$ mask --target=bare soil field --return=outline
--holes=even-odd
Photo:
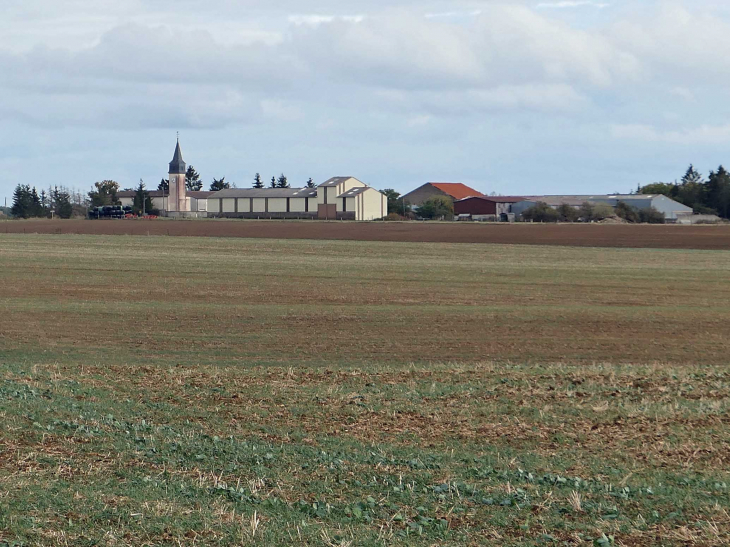
[[[524,224],[423,223],[417,222],[391,223],[318,222],[310,221],[170,220],[99,221],[77,220],[31,220],[27,221],[9,221],[0,223],[0,233],[108,235],[143,235],[332,240],[457,243],[519,244],[622,248],[644,248],[730,250],[730,225],[714,226],[679,226],[555,224],[538,225]]]

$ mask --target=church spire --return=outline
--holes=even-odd
[[[179,137],[178,139],[173,159],[170,164],[169,174],[186,174],[186,163],[184,162],[179,141]]]

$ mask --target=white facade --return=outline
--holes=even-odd
[[[208,199],[207,209],[209,214],[234,218],[314,218],[334,220],[376,220],[387,216],[387,196],[352,177],[334,177],[316,188],[258,189],[229,189],[214,193]]]

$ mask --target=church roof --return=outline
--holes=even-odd
[[[178,140],[173,159],[170,164],[169,174],[186,174],[186,164],[183,159],[180,144]]]

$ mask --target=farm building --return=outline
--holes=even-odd
[[[185,191],[186,209],[191,212],[206,212],[208,198],[214,194],[214,192],[198,191]],[[161,211],[169,211],[170,196],[168,192],[157,190],[148,192],[153,203],[154,209]],[[132,206],[136,191],[122,191],[117,194],[122,206]]]
[[[472,196],[454,202],[454,211],[456,216],[469,215],[474,219],[489,220],[500,220],[503,215],[508,215],[512,214],[512,208],[514,204],[524,201],[525,198],[520,197],[502,196]]]
[[[309,219],[335,220],[354,220],[363,221],[380,219],[387,215],[387,198],[384,194],[353,177],[334,177],[315,188],[298,188],[230,189],[217,192],[208,199],[208,211],[210,216],[225,218]]]
[[[569,205],[578,208],[585,202],[594,203],[603,203],[615,207],[622,201],[637,209],[641,209],[653,207],[663,214],[667,221],[675,222],[679,219],[693,214],[693,209],[660,194],[645,195],[639,194],[615,194],[613,195],[581,195],[527,196],[520,202],[513,205],[512,210],[518,217],[527,209],[535,205],[539,202],[543,202],[552,207],[556,208],[563,204]]]
[[[454,201],[461,200],[473,196],[483,196],[482,193],[461,183],[438,183],[430,182],[403,196],[404,200],[415,207],[418,207],[431,198],[438,196],[444,196],[448,197]]]

